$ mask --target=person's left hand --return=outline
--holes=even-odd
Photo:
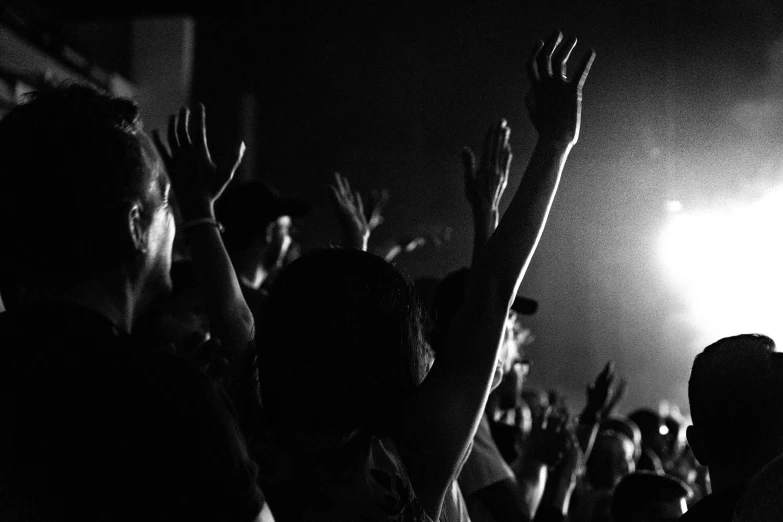
[[[166,167],[184,220],[204,217],[205,212],[210,217],[214,217],[213,205],[223,192],[240,164],[245,151],[244,141],[240,145],[236,153],[218,164],[213,161],[207,142],[204,105],[200,104],[192,119],[190,110],[184,107],[180,109],[178,116],[171,115],[168,127],[168,148],[164,143],[158,131],[153,131],[153,140]]]
[[[474,154],[470,148],[464,147],[462,151],[465,185],[465,195],[474,211],[483,213],[499,211],[499,203],[507,186],[512,155],[509,143],[510,130],[505,119],[493,125],[488,129],[480,163],[477,167]]]

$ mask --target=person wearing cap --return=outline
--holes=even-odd
[[[236,270],[246,301],[255,315],[263,299],[264,289],[285,260],[292,241],[291,236],[292,218],[301,217],[308,212],[309,206],[306,202],[285,198],[267,182],[253,181],[235,187],[227,191],[218,203],[216,210],[217,216],[224,228],[223,240]]]

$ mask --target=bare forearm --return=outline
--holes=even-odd
[[[217,337],[235,354],[240,355],[246,347],[252,334],[254,324],[251,312],[245,301],[235,272],[217,227],[206,225],[200,225],[187,230],[188,242],[198,284],[205,302],[212,332]],[[205,217],[211,216],[211,212],[204,211],[193,214]]]
[[[497,297],[501,302],[510,304],[517,292],[522,279],[539,241],[555,195],[570,146],[561,143],[539,139],[534,150],[521,184],[509,207],[486,246],[485,254],[479,263],[476,278],[480,280],[493,279],[498,293]]]
[[[476,267],[482,256],[487,242],[498,225],[499,219],[499,213],[497,209],[484,209],[473,207],[474,239],[471,267]]]

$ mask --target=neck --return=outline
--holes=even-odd
[[[130,279],[123,273],[108,273],[89,280],[76,282],[59,288],[27,289],[23,294],[23,303],[61,303],[75,305],[91,310],[105,317],[123,332],[130,333],[135,319],[138,315],[140,304]]]
[[[711,466],[709,468],[711,489],[713,493],[719,493],[750,481],[753,477],[763,466],[755,470],[742,470],[731,467]]]

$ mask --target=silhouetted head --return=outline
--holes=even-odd
[[[130,100],[111,97],[84,86],[72,85],[32,95],[27,102],[13,109],[0,123],[0,168],[3,178],[0,212],[3,241],[4,270],[26,287],[52,287],[95,278],[99,274],[123,268],[142,292],[141,300],[148,301],[170,288],[169,272],[174,228],[173,218],[168,205],[169,181],[156,150],[142,130],[137,108]]]
[[[692,492],[688,486],[676,478],[647,472],[635,472],[623,478],[615,488],[612,503],[612,522],[676,522],[687,510],[687,500],[692,496]]]
[[[600,431],[614,431],[625,435],[634,443],[634,461],[638,460],[641,454],[642,449],[641,445],[642,441],[641,431],[635,422],[626,417],[620,417],[612,416],[601,421]]]
[[[641,432],[642,440],[642,449],[654,452],[658,457],[663,458],[667,450],[667,442],[668,428],[663,417],[657,413],[649,409],[643,408],[635,411],[627,417],[636,424]]]
[[[602,431],[597,436],[586,467],[587,477],[595,488],[611,489],[625,476],[635,471],[634,453],[635,447],[632,440],[624,434],[613,431]]]
[[[701,463],[710,467],[711,473],[725,471],[738,481],[747,480],[767,463],[783,451],[783,355],[776,353],[773,340],[763,335],[740,335],[723,339],[707,347],[694,361],[689,384],[689,398],[693,425],[688,428],[687,436],[696,457]]]
[[[425,365],[419,306],[412,285],[391,265],[379,257],[355,249],[333,249],[306,254],[283,269],[270,291],[266,320],[259,344],[259,367],[263,402],[273,424],[295,430],[336,432],[340,433],[364,427],[375,434],[388,434],[399,426],[404,397],[424,378]]]

